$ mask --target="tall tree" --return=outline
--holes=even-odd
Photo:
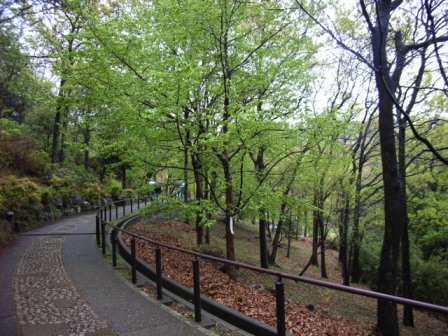
[[[397,285],[398,267],[398,261],[400,250],[400,239],[403,235],[404,218],[406,218],[406,208],[403,202],[401,179],[396,151],[394,107],[401,112],[405,112],[397,98],[397,90],[402,83],[404,70],[412,66],[416,54],[424,49],[431,48],[433,57],[437,62],[434,71],[438,70],[441,77],[442,89],[446,89],[446,84],[444,66],[439,51],[443,43],[448,40],[446,29],[447,22],[443,18],[445,14],[441,1],[429,1],[425,0],[405,2],[401,0],[379,0],[367,3],[361,0],[359,2],[360,14],[364,20],[370,41],[370,55],[366,55],[365,50],[351,46],[350,43],[315,17],[315,21],[343,47],[353,53],[374,72],[379,104],[379,128],[384,194],[384,208],[385,228],[378,275],[379,291],[389,294],[395,294]],[[379,330],[387,335],[399,335],[396,305],[386,301],[378,300],[377,318]],[[435,156],[443,162],[448,162],[443,156],[439,154],[429,142],[420,135],[412,124],[409,114],[405,114],[406,120],[410,124],[415,136],[425,143]],[[401,25],[399,15],[406,17],[413,25]],[[297,0],[295,1],[302,10],[306,10],[302,3]],[[407,34],[408,27],[413,30]],[[433,83],[440,82],[438,77]]]
[[[51,162],[56,164],[65,160],[70,110],[73,104],[70,100],[73,95],[73,86],[76,81],[74,68],[76,60],[76,52],[82,45],[79,35],[83,27],[82,16],[81,9],[77,2],[66,0],[53,0],[40,4],[36,9],[38,14],[28,17],[35,29],[35,39],[34,43],[36,51],[33,56],[38,59],[45,59],[48,63],[43,64],[47,71],[57,75],[59,79],[57,99],[55,108],[52,139]]]

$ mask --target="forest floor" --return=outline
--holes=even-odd
[[[376,319],[376,300],[297,282],[285,280],[286,320],[288,332],[297,335],[369,335],[374,334]],[[272,294],[276,278],[269,275],[263,275],[239,268],[237,280],[233,280],[220,270],[221,264],[203,261],[201,265],[201,294],[275,327],[275,298]],[[191,225],[175,221],[162,221],[150,225],[141,223],[133,226],[132,231],[156,241],[217,256],[224,256],[225,246],[225,229],[223,224],[219,222],[211,228],[211,244],[197,249],[195,232]],[[271,268],[286,273],[299,274],[308,262],[311,251],[311,239],[302,237],[291,242],[290,257],[286,257],[287,248],[280,248],[277,254],[276,265]],[[235,249],[238,261],[259,266],[259,249],[258,226],[239,222],[235,227]],[[162,248],[163,264],[163,274],[192,289],[192,275],[191,258],[186,258],[177,252]],[[401,334],[406,336],[429,335],[441,336],[448,335],[448,324],[416,310],[415,315],[415,328],[401,326]],[[303,276],[335,283],[341,283],[341,273],[338,261],[338,252],[329,248],[326,253],[328,279],[321,279],[320,268],[311,265]],[[148,264],[154,265],[154,248],[144,248],[147,244],[137,239],[137,250],[141,258],[145,259]],[[218,332],[222,335],[233,335],[224,329]],[[153,288],[142,288],[147,292],[154,293]],[[369,289],[365,286],[355,285],[359,288]],[[402,309],[400,305],[399,310],[401,315]]]

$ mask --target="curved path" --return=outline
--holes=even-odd
[[[60,220],[54,223],[22,235],[0,255],[0,335],[9,336],[21,335],[28,336],[71,335],[130,335],[211,335],[208,331],[190,322],[175,315],[159,303],[149,299],[116,275],[111,266],[104,262],[95,242],[95,214],[84,214],[79,216]]]

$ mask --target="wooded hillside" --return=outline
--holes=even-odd
[[[259,226],[259,266],[267,268],[276,263],[279,245],[298,235],[312,237],[309,265],[319,265],[321,278],[327,278],[326,246],[336,246],[341,267],[341,284],[364,283],[380,291],[448,306],[448,258],[447,51],[448,32],[447,6],[443,0],[384,1],[359,1],[351,5],[342,1],[150,0],[115,1],[39,0],[22,1],[0,0],[0,206],[1,240],[7,240],[13,232],[68,214],[90,210],[102,203],[122,197],[165,197],[178,216],[195,227],[197,245],[207,244],[209,229],[219,216],[226,225],[226,258],[238,261],[234,223],[243,218]],[[378,330],[387,335],[398,335],[399,318],[395,304],[378,302]],[[403,324],[413,325],[412,309],[406,308]],[[225,271],[231,276],[235,271],[230,265]]]

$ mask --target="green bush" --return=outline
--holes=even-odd
[[[377,230],[373,230],[371,231],[367,231],[363,240],[360,253],[360,262],[361,274],[360,281],[367,284],[374,289],[377,287],[378,269],[380,258],[382,241],[381,243],[381,233]]]
[[[42,188],[40,193],[41,201],[42,205],[47,206],[52,205],[54,201],[55,194],[55,190],[51,187],[45,187],[43,188]]]
[[[8,177],[0,179],[0,194],[2,195],[0,207],[2,212],[11,211],[15,212],[15,218],[21,220],[28,220],[35,212],[35,208],[41,206],[41,189],[39,185],[28,178],[19,178],[15,176],[8,176]]]
[[[122,191],[121,183],[115,180],[112,180],[109,184],[108,189],[107,187],[108,193],[112,198],[115,202],[121,195]]]
[[[414,298],[417,300],[428,302],[439,305],[448,306],[448,268],[445,266],[439,263],[431,261],[427,261],[417,260],[412,267],[413,270],[412,275],[412,279]]]
[[[135,191],[132,189],[125,189],[124,191],[123,189],[124,195],[125,196],[129,198],[134,198],[136,195]]]
[[[54,197],[59,198],[62,200],[64,207],[68,206],[70,202],[70,198],[77,193],[76,185],[72,181],[69,176],[63,176],[61,177],[57,175],[53,175],[50,181],[50,185],[55,191]]]
[[[140,187],[137,192],[139,197],[150,197],[152,193],[153,187],[147,184],[145,184]]]
[[[100,200],[102,193],[101,187],[99,183],[95,182],[87,182],[82,185],[82,198],[91,204],[96,204]]]
[[[36,176],[43,176],[49,171],[48,159],[48,155],[44,152],[38,149],[38,142],[30,136],[30,131],[25,125],[20,125],[13,121],[5,119],[0,119],[0,169],[12,172],[14,174],[26,174]]]
[[[448,226],[445,226],[437,231],[433,230],[429,230],[421,240],[420,243],[423,259],[427,260],[432,258],[436,258],[442,262],[445,260],[447,254],[448,238]]]

